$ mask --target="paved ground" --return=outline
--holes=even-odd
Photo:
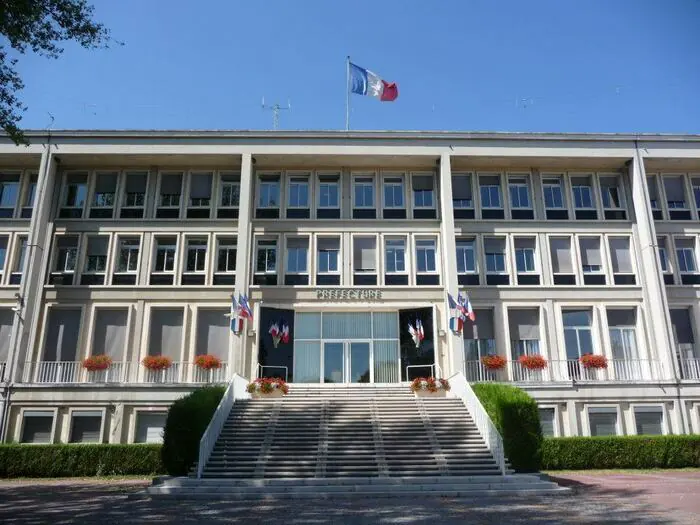
[[[553,524],[557,523],[650,525],[655,524],[700,524],[700,471],[624,473],[607,474],[595,473],[558,475],[560,481],[574,487],[573,493],[556,497],[481,499],[475,501],[455,499],[378,499],[317,501],[245,502],[228,503],[218,502],[129,499],[128,495],[139,490],[147,484],[145,480],[103,481],[80,480],[28,481],[0,481],[0,525],[75,525],[144,524],[155,525],[167,523],[199,524],[242,523],[249,525],[260,523],[297,524],[441,524]]]

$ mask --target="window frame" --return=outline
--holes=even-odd
[[[280,210],[281,213],[283,194],[282,181],[283,177],[282,173],[278,172],[267,173],[263,172],[256,174],[256,180],[255,209],[264,210]],[[273,186],[277,185],[277,191],[278,201],[276,205],[270,205],[269,192],[267,201],[263,206],[262,202],[263,192],[263,187]]]
[[[624,188],[623,179],[620,174],[608,173],[601,173],[598,178],[600,191],[601,205],[604,211],[613,211],[617,210],[622,211],[626,211],[627,207]],[[605,191],[611,188],[603,185],[602,180],[610,178],[614,178],[616,182],[616,189],[618,194],[619,206],[616,207],[606,206],[605,199],[606,194],[610,194]]]
[[[607,249],[609,253],[610,261],[610,268],[613,275],[636,275],[637,271],[634,254],[633,241],[632,237],[627,235],[606,235],[607,245]],[[611,242],[620,239],[627,240],[627,245],[630,264],[630,270],[627,272],[616,271],[613,262],[613,255],[614,251]]]
[[[657,236],[657,255],[659,262],[659,266],[661,270],[662,274],[674,274],[674,267],[669,256],[668,243],[668,237],[664,236]],[[663,269],[665,265],[666,269]]]
[[[403,173],[386,173],[382,175],[382,184],[381,188],[382,192],[382,209],[391,210],[407,210],[406,193],[406,175]],[[400,187],[401,205],[397,205],[393,203],[389,205],[386,198],[387,196],[386,191],[390,186],[392,189],[392,198],[396,197],[396,186]]]
[[[88,407],[81,407],[79,408],[69,408],[68,427],[66,430],[66,443],[75,445],[88,444],[101,444],[105,442],[105,408],[96,408],[92,409]],[[94,442],[79,442],[73,441],[73,422],[75,417],[98,417],[95,413],[99,413],[100,421],[99,440]]]
[[[193,235],[189,235],[185,237],[183,263],[182,273],[189,275],[206,275],[209,259],[209,241],[208,237]],[[189,270],[189,259],[191,250],[195,252],[195,270]],[[202,263],[203,268],[200,270],[196,269],[200,261],[199,252],[204,249],[204,259]],[[204,243],[196,245],[193,243]]]
[[[297,173],[293,172],[288,172],[286,180],[286,209],[306,210],[310,209],[312,200],[310,174],[306,172],[301,172]],[[292,205],[291,201],[292,195],[292,188],[298,185],[306,185],[306,205]]]
[[[683,274],[690,275],[698,273],[697,258],[697,242],[696,238],[682,237],[674,237],[674,246],[676,259],[678,263],[678,270],[679,274]],[[693,264],[693,270],[684,270],[682,266],[686,265],[686,259],[688,251],[691,255]],[[677,244],[678,240],[691,240],[694,245],[691,247],[685,247],[679,248]],[[681,257],[680,252],[683,252],[683,257]]]
[[[597,348],[596,339],[597,333],[595,329],[595,315],[592,307],[584,305],[578,306],[566,305],[561,308],[561,325],[563,340],[563,348],[566,362],[572,361],[568,355],[566,344],[566,330],[575,331],[577,340],[577,361],[582,355],[582,349],[580,333],[583,331],[588,331],[590,335],[591,347],[591,354],[596,355],[601,355],[596,352]],[[590,315],[590,325],[575,325],[567,326],[565,323],[565,314],[568,312],[582,311],[583,310],[587,311]]]
[[[457,261],[457,275],[475,275],[479,274],[479,266],[477,242],[477,237],[467,237],[465,238],[456,238],[455,241]],[[461,273],[459,268],[460,254],[460,243],[469,243],[472,247],[474,266],[474,270],[470,271],[466,269],[466,258],[462,258],[465,264],[465,271]],[[461,251],[467,252],[470,250],[465,249]]]
[[[218,173],[216,177],[217,187],[217,202],[216,200],[217,209],[236,209],[240,208],[240,192],[241,188],[240,173],[229,171],[223,171]],[[224,188],[229,186],[238,188],[238,204],[235,205],[223,203],[223,192]],[[234,178],[238,177],[238,180],[225,180],[226,177]],[[233,190],[230,195],[233,196]]]
[[[639,434],[637,428],[637,412],[657,412],[661,414],[661,434],[657,435],[669,435],[670,433],[669,424],[665,408],[662,404],[633,404],[630,406],[634,422],[634,431],[635,435],[646,435],[644,434]]]
[[[507,254],[508,250],[508,241],[507,237],[500,236],[492,236],[490,237],[484,237],[484,251],[485,269],[485,273],[489,275],[509,275],[509,267]],[[489,254],[486,248],[487,240],[492,239],[503,241],[503,252],[499,254],[503,259],[503,270],[489,270]]]
[[[177,271],[179,261],[178,260],[178,247],[180,243],[180,237],[176,235],[161,234],[153,237],[153,241],[152,253],[153,261],[151,265],[150,273],[160,275],[175,275]],[[172,270],[163,269],[165,270],[157,269],[158,253],[162,247],[164,249],[172,247],[173,257]],[[159,241],[166,238],[171,238],[171,237],[175,239],[175,244],[165,244],[161,245]],[[165,254],[163,262],[167,264],[167,256]]]
[[[21,170],[9,170],[0,172],[1,175],[10,175],[17,176],[18,179],[16,183],[17,186],[16,191],[15,201],[12,207],[8,206],[4,206],[0,207],[0,210],[9,210],[10,216],[5,219],[17,218],[18,210],[24,207],[24,198],[25,186],[30,185],[31,176],[30,172]],[[5,183],[0,180],[0,198],[2,195],[2,190]]]
[[[453,188],[451,197],[452,201],[453,209],[466,210],[475,210],[475,205],[474,182],[475,174],[471,172],[457,172],[451,174],[451,183],[454,188],[454,177],[464,177],[468,179],[471,191],[471,206],[466,206],[456,205],[455,202],[462,202],[466,199],[456,199],[453,197],[454,193],[454,189]]]
[[[538,254],[537,245],[537,238],[518,236],[513,238],[513,250],[515,261],[515,266],[516,274],[520,275],[539,274],[538,261],[537,252]],[[520,270],[519,265],[518,252],[525,251],[531,252],[532,260],[532,269],[527,269],[527,258],[523,260],[526,264],[525,270]],[[519,239],[523,239],[534,240],[534,247],[518,248],[515,243]]]
[[[253,261],[253,274],[262,275],[277,275],[279,270],[279,242],[278,238],[264,237],[255,239],[255,257]],[[259,253],[261,249],[268,250],[273,248],[275,255],[275,266],[273,270],[267,270],[268,263],[267,256],[266,254],[266,269],[262,271],[258,271],[258,265]],[[264,245],[260,243],[271,243]]]
[[[223,275],[235,275],[236,273],[238,248],[237,243],[237,236],[221,235],[217,235],[215,238],[216,252],[216,263],[214,266],[214,274]],[[222,250],[226,250],[226,263],[227,270],[221,270],[218,268]],[[230,260],[230,251],[231,249],[235,250],[235,255],[233,259],[234,267],[233,271],[228,269]],[[229,244],[222,244],[225,243],[232,242]]]
[[[619,405],[593,405],[587,404],[585,407],[587,432],[587,436],[593,437],[590,416],[591,413],[615,413],[615,425],[616,431],[615,436],[623,436],[621,424],[622,424]]]
[[[318,209],[337,210],[341,210],[342,200],[342,174],[335,172],[318,172],[315,178],[317,186],[317,195],[315,199]],[[322,205],[321,198],[322,200],[322,189],[325,184],[335,186],[336,190],[336,197],[337,203],[335,206],[327,205]],[[331,177],[335,179],[331,182],[330,180],[321,180],[324,178],[331,178]]]
[[[148,193],[150,178],[150,171],[134,169],[135,170],[124,170],[121,174],[119,182],[119,187],[118,191],[119,195],[118,210],[118,216],[119,220],[129,220],[128,218],[124,219],[121,215],[123,210],[142,210],[141,218],[145,217],[145,212],[148,202]],[[143,203],[140,205],[132,205],[128,203],[129,195],[127,188],[129,175],[145,175],[145,186],[143,194]]]
[[[187,174],[186,189],[186,199],[185,206],[187,210],[209,210],[211,211],[215,193],[216,173],[212,170],[189,170]],[[211,176],[210,193],[207,204],[194,204],[193,199],[191,195],[192,191],[192,178],[197,175],[207,175]],[[197,200],[204,200],[204,198],[197,198]]]
[[[181,216],[183,201],[183,195],[185,191],[185,187],[188,182],[188,176],[186,171],[168,170],[166,171],[160,171],[158,174],[157,186],[156,190],[155,207],[156,212],[162,209],[175,210],[179,210],[179,217]],[[163,179],[167,175],[180,175],[180,194],[167,194],[169,197],[173,197],[174,195],[178,195],[178,204],[172,204],[172,198],[170,200],[170,204],[164,205],[162,201],[163,194],[161,193],[162,189]]]
[[[284,275],[310,275],[310,255],[311,239],[307,236],[287,236],[285,239]],[[289,243],[290,240],[295,240],[298,239],[306,240],[305,252],[306,251],[304,266],[305,266],[304,271],[294,271],[290,270],[289,259],[290,250]],[[298,258],[294,260],[298,264]],[[296,250],[298,248],[291,248]]]
[[[316,238],[315,253],[316,251],[316,273],[323,275],[340,275],[341,271],[341,256],[342,244],[340,236],[323,235]],[[336,256],[335,261],[336,269],[332,271],[321,271],[321,258],[320,256],[321,252],[319,248],[319,239],[332,239],[338,241],[338,249],[335,250]],[[330,252],[331,250],[323,250]]]
[[[60,235],[54,235],[53,243],[54,253],[51,264],[51,273],[60,273],[64,274],[67,273],[76,274],[80,266],[81,234],[62,234]],[[62,269],[57,268],[61,257],[61,251],[64,248],[58,248],[59,240],[66,238],[67,237],[74,237],[77,241],[74,248],[75,252],[74,259],[74,268],[68,271],[65,267],[65,261]]]
[[[139,235],[117,234],[116,237],[116,255],[114,259],[114,265],[113,274],[122,275],[138,275],[140,269],[141,257],[142,237]],[[119,270],[119,265],[121,260],[122,248],[123,248],[122,243],[125,241],[137,241],[136,250],[128,249],[129,255],[127,259],[127,270]],[[135,250],[136,252],[136,270],[129,270],[129,264],[132,259],[132,255]]]
[[[58,408],[28,407],[22,407],[20,410],[20,424],[16,426],[15,435],[15,441],[26,446],[52,444],[56,443],[56,439]],[[36,413],[47,413],[51,411],[52,425],[48,443],[31,443],[22,441],[25,427],[25,421],[27,417],[49,417],[47,416],[37,416]]]
[[[404,275],[408,274],[407,240],[406,237],[398,236],[385,236],[383,239],[383,249],[384,275]],[[403,255],[402,261],[403,269],[401,270],[396,269],[397,258],[395,253],[393,258],[395,267],[394,271],[390,271],[388,266],[389,258],[388,251],[389,253],[389,243],[393,243],[400,242]],[[398,245],[391,250],[395,252],[398,250]]]
[[[12,286],[21,285],[24,275],[24,264],[26,261],[28,246],[29,248],[28,239],[29,235],[24,233],[20,234],[16,234],[12,236],[10,271],[8,272],[10,280],[15,275],[20,275],[20,282],[16,284],[11,284]]]
[[[661,184],[664,196],[664,201],[668,210],[683,211],[689,211],[690,209],[688,199],[686,184],[686,173],[663,173],[660,175],[661,179]],[[684,199],[682,202],[683,206],[675,206],[682,201],[671,201],[668,199],[665,181],[672,178],[679,178]],[[693,199],[694,201],[694,194]]]
[[[90,234],[85,236],[84,241],[82,245],[84,254],[80,266],[80,275],[102,275],[106,276],[109,268],[111,245],[111,236],[108,234]],[[90,238],[106,238],[107,253],[103,255],[91,255],[89,251],[90,247]],[[89,262],[91,257],[104,257],[104,269],[102,270],[89,269]]]
[[[606,273],[605,268],[605,263],[603,249],[603,242],[600,235],[580,235],[576,237],[577,241],[577,246],[580,256],[580,265],[581,273],[585,275],[590,274],[601,275]],[[584,239],[597,239],[598,243],[598,250],[600,257],[600,265],[584,265],[584,251],[581,246],[581,241]],[[599,266],[597,270],[593,269],[595,266]],[[630,258],[631,256],[631,249],[630,251]]]
[[[373,173],[354,173],[352,176],[352,209],[376,209],[376,175]],[[356,191],[359,184],[365,187],[370,187],[372,191],[372,205],[358,204],[356,197],[357,196]]]
[[[419,236],[414,238],[415,275],[434,275],[439,273],[438,246],[438,239],[435,237],[429,237]],[[419,263],[420,259],[419,252],[420,249],[426,249],[418,244],[422,242],[425,243],[429,242],[432,243],[434,266],[432,270],[427,270],[421,271],[419,268]],[[429,259],[426,258],[426,266]]]
[[[436,210],[436,178],[433,173],[426,173],[416,172],[410,174],[411,188],[411,193],[412,197],[411,204],[413,209],[426,210]],[[431,179],[432,186],[430,190],[414,190],[414,177],[427,177]],[[416,199],[419,191],[421,195],[429,192],[431,196],[431,205],[417,204]]]
[[[560,174],[546,175],[543,174],[541,179],[542,183],[542,191],[543,205],[545,210],[568,210],[568,204],[566,198],[566,193],[564,175]],[[561,202],[561,206],[548,206],[547,201],[547,190],[553,188],[558,188]],[[550,182],[546,182],[548,181],[557,180],[557,184],[553,184]],[[553,203],[554,205],[554,198]]]
[[[569,175],[572,199],[572,203],[574,210],[597,210],[595,194],[595,183],[593,174],[575,174],[573,173]],[[590,202],[590,206],[577,206],[577,197],[576,193],[578,188],[586,188]],[[588,178],[588,185],[575,184],[573,180],[580,178]],[[583,196],[582,198],[582,205],[583,203]]]
[[[507,182],[510,210],[533,210],[533,204],[531,196],[530,183],[529,184],[530,179],[528,175],[524,174],[509,174],[507,177]],[[527,206],[520,205],[521,198],[520,191],[518,191],[518,205],[516,206],[513,200],[513,196],[511,190],[514,188],[520,190],[524,189],[527,200]],[[518,180],[518,182],[513,182],[511,181]]]
[[[114,217],[119,203],[120,188],[120,184],[122,177],[122,173],[118,170],[104,170],[96,170],[91,174],[88,195],[90,196],[87,200],[88,216],[89,217],[92,210],[112,210],[112,217]],[[102,175],[115,175],[115,184],[112,204],[111,206],[99,205],[94,201],[98,195],[97,188],[98,178]],[[100,192],[99,194],[108,194]]]
[[[479,202],[481,210],[505,210],[505,205],[503,197],[502,184],[502,178],[500,173],[481,173],[477,175],[477,182],[479,193]],[[481,177],[498,177],[498,185],[490,184],[481,184]],[[493,206],[491,202],[493,197],[492,190],[496,188],[499,202],[499,206]],[[489,206],[485,205],[483,197],[482,190],[488,188]]]
[[[59,215],[62,210],[80,210],[80,217],[73,218],[67,217],[59,217],[60,220],[85,219],[86,209],[88,207],[90,195],[90,189],[91,173],[88,171],[75,170],[73,171],[67,171],[63,173],[61,194],[59,208]],[[70,175],[85,175],[85,182],[81,184],[74,184],[77,186],[84,185],[85,191],[84,201],[82,206],[68,205],[67,202],[69,188],[72,184],[68,182]]]

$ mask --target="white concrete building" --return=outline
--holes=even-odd
[[[504,381],[523,387],[540,403],[544,432],[555,436],[700,432],[700,278],[697,243],[700,235],[700,136],[391,132],[66,131],[28,134],[32,145],[17,147],[0,138],[0,351],[2,440],[24,442],[138,442],[158,440],[168,404],[199,384],[227,381],[235,371],[246,377],[278,374],[293,382],[397,382],[432,373],[445,377],[462,370],[470,381]],[[468,290],[477,320],[458,335],[449,330],[447,294]],[[249,294],[255,317],[240,336],[231,334],[226,316],[233,291]],[[291,341],[275,348],[267,329],[276,320],[290,325]],[[87,372],[81,360],[100,353],[110,355],[113,364],[104,372]],[[168,370],[149,371],[140,363],[147,355],[166,355],[174,362]],[[517,360],[523,354],[541,354],[548,362],[544,371],[526,370]],[[192,364],[198,354],[216,354],[225,366],[206,372]],[[578,358],[585,353],[602,354],[609,360],[606,369],[584,369]],[[427,338],[417,350],[406,328],[420,318]],[[502,370],[487,370],[479,359],[494,352],[508,361]]]

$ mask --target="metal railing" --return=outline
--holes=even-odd
[[[228,363],[222,362],[220,368],[207,369],[203,369],[196,365],[192,364],[193,369],[191,381],[197,383],[207,383],[211,384],[220,383],[224,383],[228,381]]]
[[[257,378],[268,377],[264,375],[265,373],[265,369],[271,369],[284,370],[284,382],[288,382],[288,366],[281,366],[265,365],[257,364]],[[269,377],[274,377],[273,375]]]
[[[592,381],[616,381],[620,382],[653,380],[662,379],[662,368],[660,362],[656,360],[630,359],[610,359],[606,368],[597,369],[593,368],[587,368],[576,358],[566,360],[548,360],[546,369],[538,370],[527,369],[519,361],[507,361],[505,368],[494,370],[486,367],[478,360],[463,361],[463,369],[466,379],[471,382],[510,382],[541,383],[563,381],[587,382]],[[700,358],[695,368],[696,377],[700,378]]]
[[[464,374],[459,372],[448,379],[451,387],[451,393],[461,399],[467,408],[475,423],[488,448],[498,465],[502,475],[506,475],[505,454],[503,440],[500,434],[469,384]]]
[[[226,389],[222,398],[205,431],[200,440],[198,461],[197,466],[197,478],[201,478],[204,469],[224,425],[236,400],[249,399],[250,397],[246,390],[248,380],[236,374],[234,374]]]
[[[411,381],[418,377],[429,377],[442,378],[442,371],[440,366],[437,362],[433,364],[417,365],[406,365],[406,380]],[[428,376],[417,375],[412,379],[409,373],[411,369],[428,369],[429,373]]]
[[[681,374],[681,378],[687,380],[700,380],[700,358],[694,357],[679,357],[679,361]]]

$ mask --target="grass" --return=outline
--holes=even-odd
[[[588,475],[622,474],[664,473],[691,472],[700,473],[700,468],[692,467],[683,467],[685,468],[668,469],[670,468],[646,469],[602,469],[580,470],[543,470],[542,473],[552,476],[573,474]]]

